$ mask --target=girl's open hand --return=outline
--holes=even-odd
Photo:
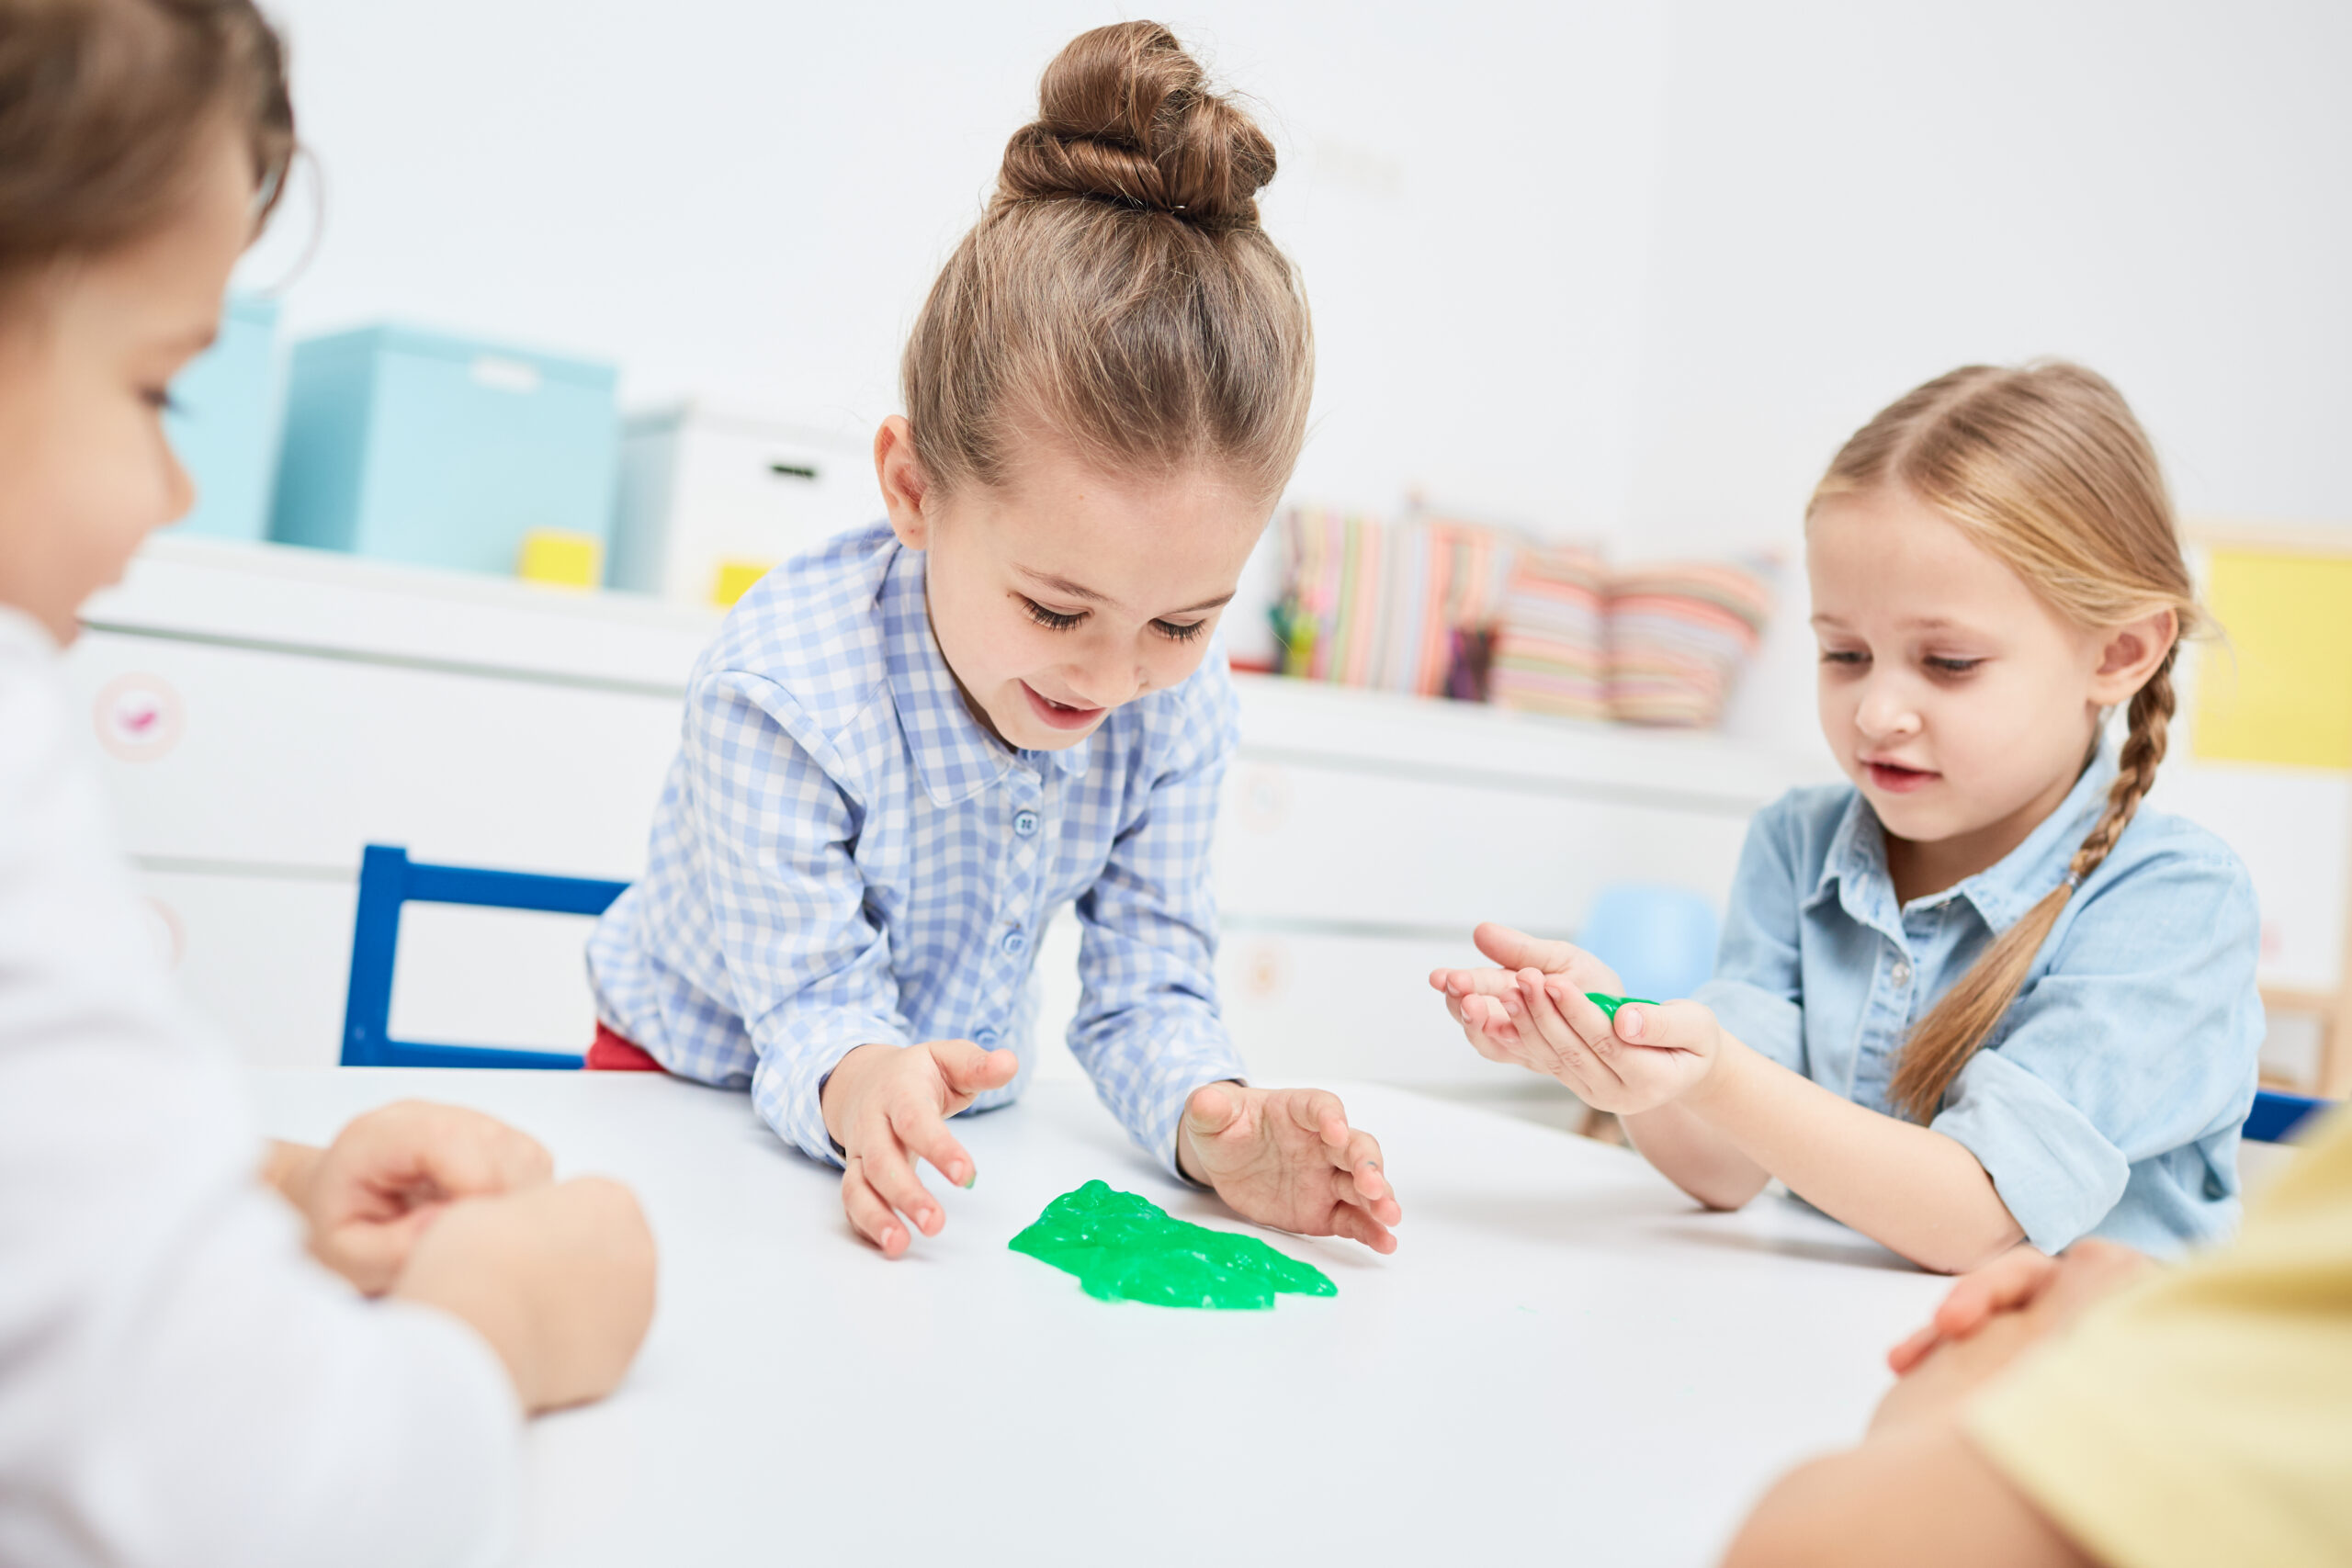
[[[1477,926],[1473,938],[1481,952],[1497,962],[1493,968],[1441,968],[1430,973],[1430,985],[1444,996],[1450,1015],[1463,1027],[1466,1040],[1484,1056],[1555,1077],[1556,1055],[1527,1026],[1519,972],[1530,969],[1567,981],[1576,990],[1619,994],[1623,986],[1612,970],[1593,955],[1565,942],[1538,939],[1491,921]]]
[[[1229,1082],[1202,1086],[1191,1095],[1178,1132],[1179,1162],[1186,1174],[1211,1186],[1235,1212],[1250,1220],[1302,1235],[1334,1235],[1351,1237],[1385,1255],[1396,1251],[1397,1242],[1388,1228],[1401,1222],[1401,1211],[1383,1170],[1379,1145],[1369,1134],[1350,1128],[1339,1097],[1323,1090],[1255,1089]]]
[[[944,1224],[944,1213],[917,1173],[915,1160],[925,1159],[952,1182],[967,1189],[976,1180],[976,1163],[945,1126],[946,1118],[968,1107],[978,1094],[1012,1082],[1019,1065],[1012,1050],[985,1050],[969,1041],[942,1040],[904,1047],[877,1044],[862,1045],[841,1059],[826,1082],[820,1104],[828,1129],[844,1151],[843,1204],[852,1225],[889,1258],[902,1257],[912,1242],[899,1216],[925,1235],[936,1235]]]

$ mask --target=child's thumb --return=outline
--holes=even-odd
[[[988,1050],[967,1041],[951,1041],[935,1043],[933,1050],[943,1076],[951,1089],[960,1093],[972,1094],[1009,1083],[1018,1071],[1017,1055],[1009,1049]]]
[[[1614,1017],[1614,1032],[1622,1041],[1658,1048],[1689,1048],[1702,1036],[1706,1021],[1712,1016],[1702,1004],[1685,1000],[1658,1003],[1651,1002],[1627,1003],[1619,1007]]]
[[[1474,930],[1474,942],[1485,955],[1504,968],[1514,970],[1533,967],[1550,975],[1566,970],[1576,951],[1571,944],[1562,942],[1534,938],[1514,929],[1486,921]]]
[[[1240,1112],[1238,1099],[1216,1083],[1196,1089],[1187,1101],[1185,1122],[1192,1132],[1202,1137],[1213,1137],[1230,1127]]]

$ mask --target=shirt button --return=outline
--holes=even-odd
[[[986,1049],[993,1049],[997,1044],[1001,1037],[1000,1032],[992,1028],[983,1028],[976,1032],[973,1038],[976,1043]]]
[[[1893,984],[1898,987],[1907,986],[1911,977],[1911,967],[1907,962],[1899,961],[1893,965],[1890,976]]]
[[[1015,929],[1007,932],[1001,940],[1001,946],[1002,952],[1008,955],[1017,957],[1026,952],[1029,940],[1024,931]]]
[[[1013,829],[1018,835],[1025,838],[1034,835],[1037,829],[1039,819],[1037,815],[1034,810],[1023,809],[1015,814],[1012,822]]]

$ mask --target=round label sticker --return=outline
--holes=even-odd
[[[1288,967],[1283,945],[1278,941],[1265,940],[1254,944],[1244,960],[1242,989],[1251,1000],[1270,1001],[1280,996],[1285,987]]]
[[[1238,817],[1243,826],[1255,832],[1269,833],[1278,830],[1286,821],[1290,807],[1290,787],[1286,774],[1278,767],[1259,764],[1241,776]]]
[[[151,761],[169,751],[180,737],[183,715],[179,699],[169,684],[159,677],[146,674],[128,674],[116,677],[103,687],[96,699],[94,716],[99,743],[112,755],[126,761]]]

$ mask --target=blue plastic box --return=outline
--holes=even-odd
[[[183,370],[170,389],[175,406],[164,420],[170,442],[198,492],[194,508],[176,526],[182,532],[247,540],[265,538],[269,525],[279,413],[279,370],[274,348],[278,309],[275,299],[232,295],[225,303],[215,344]]]
[[[536,528],[560,529],[608,543],[617,451],[615,367],[387,324],[302,342],[294,349],[271,536],[279,541],[401,561],[499,574],[514,572],[525,536]]]

